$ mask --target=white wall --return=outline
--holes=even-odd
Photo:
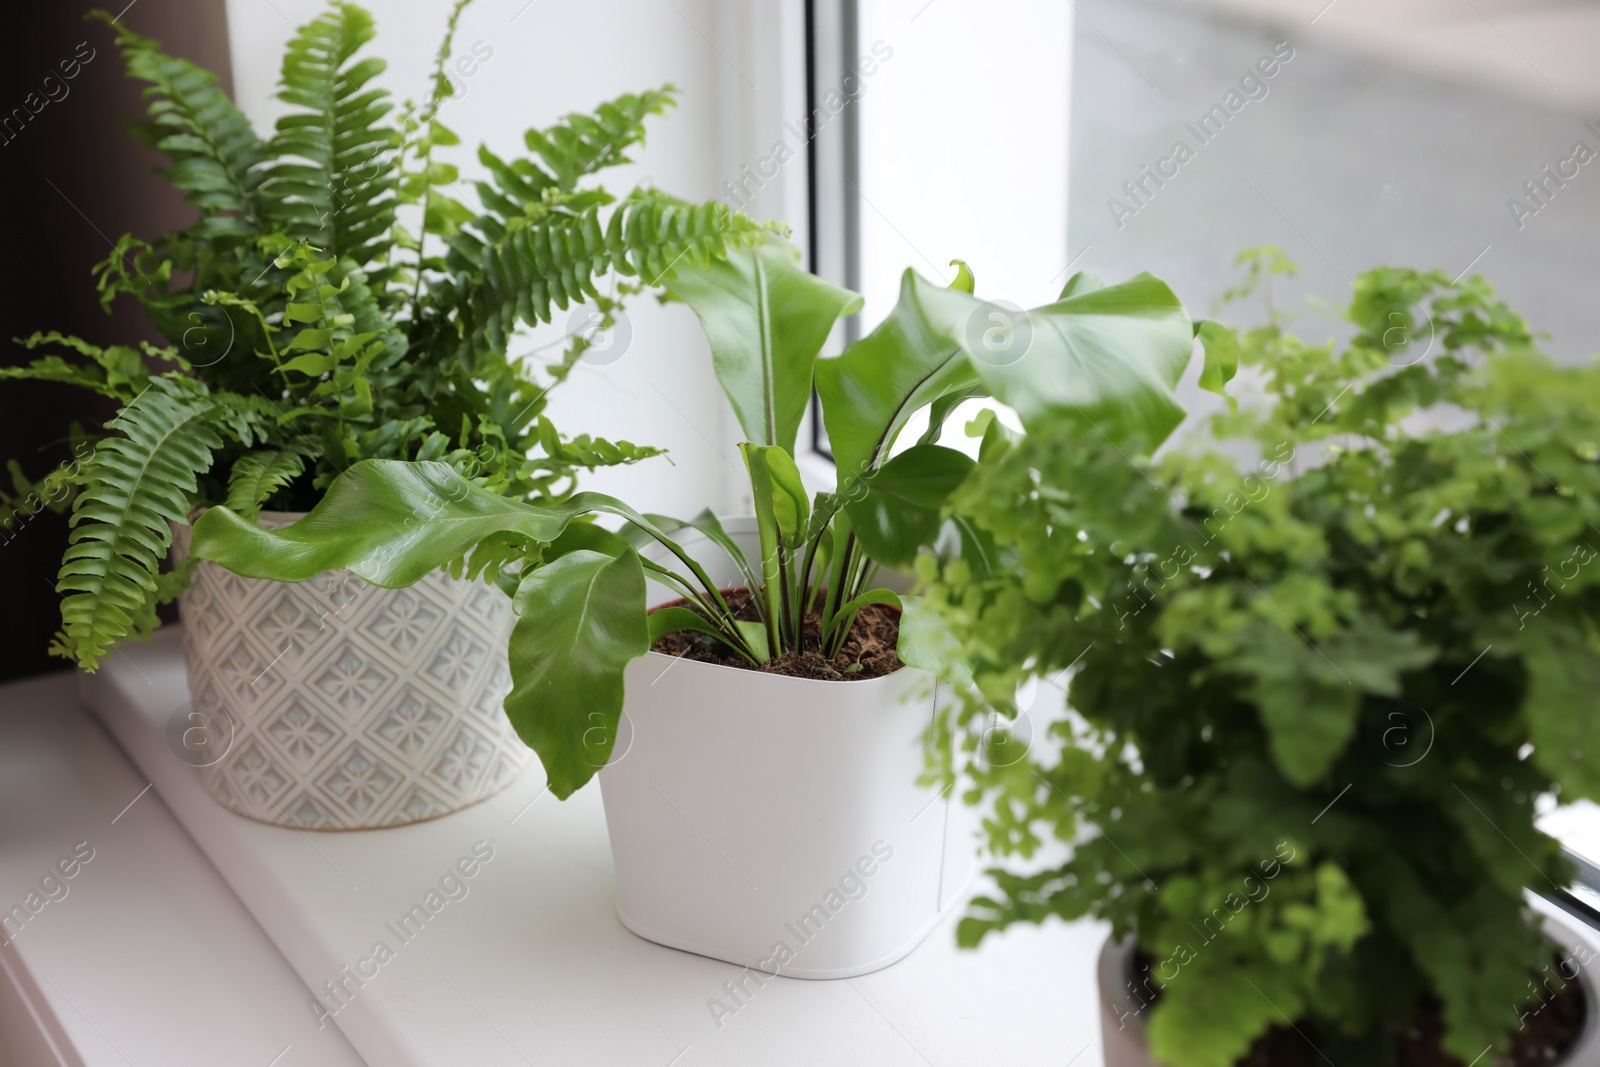
[[[448,157],[468,180],[482,173],[474,152],[481,140],[502,157],[523,152],[522,132],[621,94],[674,82],[681,90],[679,109],[653,121],[647,147],[632,154],[636,164],[611,171],[606,185],[618,195],[642,180],[689,199],[716,198],[725,175],[719,152],[719,98],[727,83],[726,63],[714,46],[718,23],[715,0],[479,0],[466,10],[456,37],[456,53],[469,53],[478,41],[494,52],[439,115],[465,142]],[[673,458],[600,472],[586,486],[620,496],[642,510],[689,514],[709,504],[721,507],[738,471],[730,465],[722,394],[715,384],[702,333],[689,310],[681,306],[663,308],[647,297],[630,306],[633,340],[622,358],[606,366],[581,366],[552,398],[551,417],[565,433],[583,433],[667,447]],[[322,10],[322,0],[228,0],[228,14],[236,97],[259,131],[266,134],[282,108],[273,97],[283,45],[294,28]],[[378,37],[368,49],[391,64],[380,81],[400,98],[423,98],[449,0],[362,0],[378,21]],[[558,336],[566,317],[558,312],[556,324],[511,347],[517,354]]]
[[[859,46],[864,55],[879,41],[894,53],[871,74],[853,107],[861,108],[862,162],[861,203],[864,321],[870,329],[892,307],[905,266],[946,282],[954,275],[947,261],[964,257],[976,272],[979,295],[1031,306],[1053,299],[1066,277],[1067,165],[1072,34],[1071,8],[1052,0],[867,0],[862,6]],[[452,159],[469,179],[481,172],[472,150],[481,139],[502,156],[522,150],[521,132],[620,94],[674,81],[682,91],[680,109],[654,124],[648,145],[606,181],[618,193],[642,179],[689,199],[727,198],[726,183],[771,157],[779,141],[793,151],[746,208],[755,216],[787,219],[805,244],[806,146],[791,133],[805,124],[803,0],[478,0],[466,12],[456,39],[459,54],[481,42],[494,52],[440,115],[466,142]],[[748,511],[736,446],[737,428],[714,381],[704,340],[690,312],[646,299],[631,307],[632,342],[623,358],[607,366],[582,366],[553,398],[551,416],[566,433],[586,432],[668,447],[673,458],[598,474],[587,483],[644,509],[686,514],[709,504],[727,511]],[[322,0],[228,0],[236,96],[262,132],[282,110],[272,97],[283,43],[295,26],[321,10]],[[382,82],[400,97],[422,97],[449,0],[365,0],[380,24],[374,51],[391,62]],[[547,326],[511,350],[522,353],[559,335]],[[825,485],[829,471],[808,479]]]
[[[892,310],[906,266],[944,285],[953,279],[952,258],[964,259],[975,274],[978,296],[1027,308],[1053,301],[1068,277],[1067,198],[1073,29],[1072,7],[1057,0],[870,0],[861,5],[860,47],[865,53],[878,42],[893,50],[861,97],[861,272],[864,297],[863,333]],[[983,404],[970,402],[960,408],[943,443],[975,452],[977,442],[961,439],[958,426]],[[925,424],[921,415],[904,432],[899,448],[915,441]]]
[[[881,319],[893,305],[905,266],[945,284],[955,276],[950,259],[965,258],[976,275],[978,296],[1030,307],[1054,299],[1065,280],[1069,111],[1073,22],[1071,6],[1056,0],[870,0],[862,5],[860,46],[865,52],[878,40],[894,50],[861,98],[862,275],[868,327]]]

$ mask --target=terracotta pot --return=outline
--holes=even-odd
[[[867,681],[826,681],[774,675],[650,653],[627,667],[624,717],[610,762],[599,774],[618,884],[617,915],[626,928],[651,941],[746,966],[759,984],[762,972],[800,978],[841,978],[877,970],[907,955],[960,902],[976,862],[969,808],[935,788],[916,785],[924,765],[922,738],[940,699],[932,676],[910,668]],[[738,571],[696,534],[681,541],[718,583],[739,584]],[[725,529],[748,552],[756,552],[754,520],[725,520]],[[653,585],[651,604],[677,599],[673,590]]]
[[[514,781],[532,756],[508,723],[500,704],[510,687],[505,636],[513,616],[510,600],[498,589],[433,572],[411,587],[387,591],[344,571],[328,571],[302,583],[279,583],[241,577],[209,561],[196,565],[191,586],[179,600],[195,729],[175,732],[180,757],[200,767],[202,783],[223,806],[253,819],[302,829],[349,830],[402,825],[445,815],[491,796]],[[279,529],[302,516],[291,513],[262,513],[261,525]],[[191,527],[174,527],[174,559],[187,554]]]
[[[1137,988],[1136,945],[1131,939],[1119,943],[1108,938],[1099,956],[1097,971],[1101,1010],[1103,1060],[1105,1067],[1159,1067],[1146,1050],[1147,1013],[1143,1011],[1144,1004],[1129,987]],[[1600,932],[1577,920],[1542,898],[1529,898],[1547,934],[1578,964],[1585,1005],[1585,1022],[1578,1040],[1552,1067],[1600,1067],[1600,994],[1593,969],[1600,967]]]

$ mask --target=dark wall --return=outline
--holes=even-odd
[[[161,339],[134,305],[117,306],[109,316],[100,309],[90,272],[124,232],[148,238],[187,223],[194,211],[153,171],[162,157],[130,139],[124,123],[141,112],[140,86],[125,77],[108,26],[81,18],[96,4],[82,0],[15,5],[7,12],[6,59],[0,70],[0,121],[0,172],[0,361],[11,365],[27,357],[10,339],[45,329],[77,334],[98,345]],[[54,578],[66,540],[66,518],[45,508],[35,513],[24,502],[0,536],[0,681],[68,665],[45,654],[49,640],[60,624]],[[14,459],[35,480],[72,457],[64,439],[74,419],[93,429],[111,413],[104,401],[61,385],[0,381],[0,462]],[[215,71],[231,86],[224,0],[135,0],[120,17],[133,31],[160,40],[167,50]],[[0,476],[0,489],[12,493],[10,474]]]

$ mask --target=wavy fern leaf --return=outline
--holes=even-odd
[[[607,167],[630,162],[625,150],[645,140],[645,119],[676,105],[676,88],[669,84],[658,90],[626,95],[600,105],[593,116],[573,112],[548,129],[525,131],[525,143],[546,165],[542,167],[530,159],[503,160],[481,145],[477,156],[492,178],[475,184],[485,214],[476,223],[484,235],[494,241],[524,220],[541,218],[548,206],[567,203],[577,209],[610,202],[612,198],[599,189],[577,195],[577,182]]]
[[[59,355],[49,355],[32,361],[25,365],[0,368],[0,379],[23,379],[64,383],[87,389],[109,397],[115,397],[120,394],[106,382],[104,372],[98,368],[69,363]]]
[[[193,231],[199,236],[223,240],[252,237],[263,229],[259,193],[268,152],[244,116],[218,85],[215,75],[183,59],[162,53],[158,42],[132,32],[101,10],[90,15],[112,26],[129,75],[150,84],[145,93],[150,122],[141,128],[142,135],[173,162],[165,174],[204,215]]]
[[[61,382],[85,388],[109,397],[130,401],[149,382],[150,374],[142,350],[126,346],[102,348],[75,337],[51,331],[36,332],[25,339],[15,338],[14,342],[32,351],[46,344],[57,344],[89,359],[93,365],[73,363],[58,355],[48,355],[21,366],[0,368],[0,379],[23,379]],[[148,348],[149,355],[166,355],[165,350]]]
[[[212,423],[216,402],[199,385],[177,378],[156,378],[142,396],[107,425],[117,433],[103,440],[85,469],[86,485],[75,502],[70,539],[56,590],[62,593],[63,643],[86,670],[92,670],[118,640],[149,628],[150,602],[157,591],[157,572],[170,544],[170,522],[184,522],[197,486],[197,475],[210,469],[213,451],[222,445]]]
[[[285,487],[304,471],[304,457],[300,452],[293,450],[247,452],[234,462],[230,476],[226,506],[245,517],[253,520],[267,500],[276,492]]]
[[[272,147],[280,159],[272,169],[268,191],[277,203],[276,209],[292,237],[307,240],[326,255],[365,268],[386,256],[395,210],[395,151],[400,133],[380,122],[392,107],[386,90],[366,87],[387,65],[378,57],[354,61],[355,55],[375,34],[372,16],[354,4],[338,2],[300,29],[290,43],[283,62],[279,99],[298,110],[278,120]]]
[[[717,201],[692,204],[658,193],[644,193],[622,202],[603,226],[597,206],[576,214],[549,216],[538,225],[518,226],[493,245],[460,234],[452,244],[452,257],[476,262],[481,270],[471,281],[467,304],[461,311],[461,356],[470,368],[479,365],[484,354],[503,358],[511,332],[519,325],[551,321],[553,309],[600,297],[594,280],[612,269],[623,276],[637,276],[652,287],[666,279],[681,262],[702,263],[760,239],[769,229]]]
[[[666,450],[651,446],[640,446],[624,440],[614,442],[584,434],[564,440],[549,419],[541,416],[537,423],[538,438],[548,458],[561,465],[592,470],[607,466],[632,464],[641,460],[667,454]]]
[[[600,105],[592,116],[579,113],[569,114],[559,123],[543,131],[530,130],[525,133],[525,142],[529,150],[538,154],[562,191],[573,191],[580,179],[606,167],[631,162],[624,153],[627,148],[644,140],[646,116],[664,114],[668,107],[676,106],[676,87],[669,83],[660,90],[649,90],[642,94],[627,94]]]
[[[37,481],[31,480],[16,460],[8,460],[5,467],[11,478],[13,493],[0,490],[0,525],[10,529],[18,522],[26,522],[42,510],[47,509],[58,514],[68,510],[83,481],[83,470],[76,461],[64,463],[52,469]]]

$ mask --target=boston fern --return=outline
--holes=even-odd
[[[705,635],[754,670],[805,654],[837,655],[864,606],[901,604],[895,593],[872,584],[879,566],[903,567],[929,546],[986,568],[993,549],[971,524],[943,519],[940,509],[975,461],[936,440],[958,402],[993,395],[1031,421],[1061,410],[1076,411],[1119,434],[1135,427],[1170,429],[1182,415],[1172,389],[1191,356],[1196,328],[1168,286],[1146,274],[1112,288],[1076,275],[1058,300],[1026,314],[1024,327],[972,294],[973,278],[963,265],[952,288],[939,288],[907,270],[896,309],[874,331],[835,358],[818,357],[837,320],[861,306],[859,298],[804,271],[797,250],[776,236],[717,260],[683,265],[666,289],[696,312],[709,340],[716,374],[738,421],[759,532],[760,556],[748,559],[710,511],[686,521],[638,512],[612,497],[583,492],[556,503],[524,503],[478,489],[444,463],[371,460],[351,466],[304,521],[272,532],[227,508],[213,509],[196,524],[194,553],[248,576],[295,582],[341,566],[382,587],[409,585],[434,568],[465,559],[466,573],[494,578],[513,596],[518,617],[510,636],[513,688],[504,706],[519,735],[538,752],[555,795],[569,796],[607,762],[622,708],[624,668],[666,634],[688,630]],[[794,459],[797,432],[814,387],[839,468],[837,491],[807,495]],[[686,531],[698,533],[733,558],[753,599],[754,619],[736,611],[703,566],[674,539]],[[940,643],[908,617],[898,639],[902,661],[944,672]],[[1019,358],[996,359],[979,341],[1005,325],[1032,336]],[[646,576],[681,594],[681,603],[648,611]],[[929,411],[930,429],[915,442],[895,448],[913,415]],[[618,533],[586,520],[593,516],[621,521]],[[1225,380],[1228,372],[1212,365],[1207,379]]]
[[[958,560],[944,565],[925,603],[956,633],[982,695],[958,710],[996,852],[1032,856],[1043,833],[1076,846],[1069,859],[1024,873],[997,872],[998,895],[977,901],[958,932],[967,945],[1014,923],[1098,916],[1144,952],[1131,984],[1155,1061],[1185,1067],[1230,1067],[1270,1028],[1294,1025],[1318,1048],[1304,1062],[1392,1064],[1400,1039],[1430,1013],[1444,1023],[1443,1049],[1464,1064],[1501,1049],[1538,1005],[1555,951],[1528,922],[1524,894],[1564,887],[1572,874],[1555,841],[1535,828],[1537,798],[1600,799],[1600,751],[1593,697],[1600,688],[1600,543],[1600,368],[1557,366],[1480,278],[1458,283],[1442,272],[1378,269],[1357,277],[1348,315],[1357,332],[1347,345],[1304,343],[1273,322],[1243,335],[1242,410],[1212,420],[1219,450],[1176,449],[1153,461],[1108,449],[1092,428],[1070,419],[1037,420],[1023,442],[1001,442],[951,498],[949,513],[986,533],[1016,565],[983,575]],[[989,730],[1024,676],[1066,672],[1072,714],[1036,729],[1029,753],[1016,754],[1021,731]],[[1271,253],[1250,259],[1258,279],[1284,265]]]
[[[360,54],[375,33],[372,17],[354,4],[336,3],[296,32],[284,57],[279,98],[289,109],[270,138],[260,138],[210,74],[110,20],[130,76],[146,84],[148,119],[139,132],[171,162],[165,173],[199,213],[194,224],[149,242],[125,235],[98,270],[102,302],[131,296],[164,334],[168,344],[101,348],[52,332],[20,341],[40,356],[0,376],[73,383],[121,402],[88,461],[70,472],[76,487],[70,544],[59,579],[64,627],[53,649],[91,670],[119,639],[149,631],[156,605],[181,589],[185,571],[159,575],[174,524],[198,506],[222,504],[250,516],[263,507],[308,508],[339,473],[358,461],[377,458],[445,463],[490,492],[546,503],[570,494],[577,472],[657,454],[649,447],[559,434],[544,415],[549,388],[565,379],[595,334],[572,337],[562,357],[538,377],[507,352],[514,333],[575,302],[594,301],[606,328],[625,296],[668,279],[674,266],[707,261],[758,237],[762,227],[716,203],[690,204],[646,188],[616,200],[591,179],[643,140],[645,120],[673,105],[673,87],[623,97],[525,136],[529,155],[508,160],[478,149],[489,178],[473,183],[477,207],[457,198],[459,171],[436,155],[460,141],[436,116],[452,91],[444,69],[465,0],[452,9],[427,102],[395,112],[387,91],[372,84],[385,62]],[[608,274],[621,280],[607,293],[596,283]]]

